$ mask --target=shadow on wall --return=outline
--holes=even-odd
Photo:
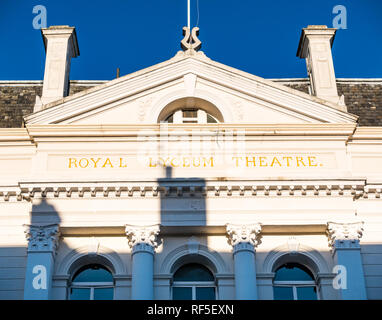
[[[232,257],[232,252],[215,252],[211,247],[210,238],[211,226],[207,226],[207,204],[206,200],[207,190],[206,179],[198,177],[173,177],[173,167],[165,167],[165,177],[157,180],[160,193],[160,210],[161,236],[167,238],[163,243],[162,250],[158,250],[156,257],[156,274],[171,275],[170,288],[165,289],[157,287],[156,296],[172,299],[212,299],[219,298],[219,290],[215,291],[214,287],[218,287],[218,279],[220,275],[228,276],[227,265],[225,261],[230,261]],[[192,280],[184,277],[184,273],[193,274],[204,274],[205,278],[196,279],[192,281],[204,281],[204,288],[186,288],[182,282]],[[219,234],[214,231],[217,235],[225,237],[225,231]]]
[[[20,300],[24,299],[24,289],[27,264],[27,253],[28,243],[24,246],[0,246],[0,300]],[[61,222],[59,215],[53,205],[49,204],[45,198],[34,200],[29,216],[29,225],[50,225],[55,224],[59,225]],[[16,228],[13,224],[12,226],[10,219],[9,228],[9,233],[13,232]],[[3,240],[9,243],[13,239],[15,239],[14,234],[11,234],[9,240]],[[23,226],[17,225],[17,230],[25,230]],[[18,234],[22,238],[26,236],[23,234]]]
[[[49,204],[45,197],[41,199],[37,201],[40,201],[36,203],[33,203],[32,208],[30,215],[30,224],[33,225],[46,225],[55,224],[60,225],[61,223],[61,219],[58,212],[57,211],[53,205]]]
[[[160,193],[160,209],[161,225],[164,226],[166,231],[171,234],[171,231],[178,233],[180,225],[186,226],[185,230],[193,230],[198,231],[198,227],[202,227],[207,225],[206,218],[207,213],[205,191],[206,186],[205,179],[201,178],[174,178],[172,175],[173,167],[166,167],[165,170],[166,176],[157,180]]]
[[[160,193],[160,223],[161,227],[160,236],[167,238],[163,243],[163,247],[161,251],[163,254],[161,258],[165,259],[170,256],[172,251],[178,251],[181,246],[188,248],[188,252],[184,252],[177,257],[176,261],[171,261],[171,269],[165,272],[171,274],[170,285],[170,292],[156,292],[156,296],[162,296],[172,299],[176,299],[176,295],[180,294],[180,298],[190,300],[192,299],[192,288],[176,287],[176,280],[173,275],[183,266],[196,266],[195,262],[208,267],[212,274],[216,274],[216,269],[210,267],[211,263],[206,263],[205,258],[198,254],[200,245],[207,245],[207,236],[203,234],[203,229],[207,224],[207,213],[205,191],[206,186],[205,179],[201,178],[173,178],[173,167],[168,166],[164,168],[165,172],[165,178],[160,178],[157,180]],[[156,267],[156,274],[164,270],[158,270],[163,263],[162,260]]]
[[[27,255],[25,246],[8,246],[0,245],[0,300],[23,300],[26,265],[26,261]],[[380,258],[382,255],[382,244],[377,243],[365,244],[361,245],[362,258],[366,284],[367,296],[368,300],[380,300],[382,296],[382,261]],[[75,269],[78,263],[100,263],[104,264],[111,269],[112,273],[117,272],[114,265],[110,265],[110,260],[103,259],[103,256],[94,256],[93,260],[90,255],[84,255],[83,258],[76,260],[71,269]],[[67,248],[65,244],[60,244],[61,248],[69,252],[71,249]],[[128,286],[119,289],[122,290],[129,290]],[[56,297],[58,299],[66,299],[66,296]],[[123,264],[130,260],[124,259]]]
[[[191,178],[171,178],[171,169],[167,169],[167,177],[158,180],[160,186],[167,188],[168,195],[161,196],[162,223],[167,241],[162,245],[169,246],[169,250],[179,247],[179,237],[183,238],[180,243],[184,244],[184,236],[195,237],[195,243],[202,243],[206,240],[204,236],[200,236],[200,230],[206,225],[206,209],[205,198],[202,191],[193,196],[188,194],[186,186],[182,194],[178,194],[177,187],[186,182],[189,187],[195,182],[199,188],[204,185],[203,179]],[[23,299],[27,252],[24,246],[0,246],[0,299]],[[361,251],[368,299],[382,299],[382,243],[370,243],[361,245]],[[30,219],[31,224],[38,225],[60,224],[61,220],[57,210],[43,197],[41,200],[37,199],[31,210]],[[71,268],[73,271],[82,264],[93,263],[105,264],[111,270],[113,274],[118,273],[118,267],[116,261],[103,259],[100,255],[85,255],[82,259],[75,262]],[[190,254],[179,259],[173,265],[173,273],[184,264],[195,262],[204,263],[193,249],[195,246],[188,242]],[[190,200],[194,198],[200,201],[199,207],[192,207]],[[180,221],[187,221],[188,226],[181,229],[176,225]],[[61,250],[71,251],[67,244],[60,243]],[[118,290],[129,290],[129,286],[127,285]],[[127,263],[128,259],[124,259],[121,263]],[[320,252],[324,257],[327,252]]]
[[[203,178],[172,178],[172,168],[166,168],[166,177],[157,180],[160,190],[160,202],[162,233],[166,238],[163,247],[165,255],[159,257],[162,253],[158,253],[158,258],[163,261],[164,256],[178,248],[182,245],[187,248],[185,254],[175,259],[170,271],[172,275],[183,265],[191,263],[200,263],[209,268],[214,275],[216,271],[212,266],[213,262],[208,262],[206,257],[200,254],[201,245],[208,245],[207,236],[203,235],[203,230],[207,225],[207,209],[205,191],[206,184]],[[0,299],[23,299],[27,252],[26,247],[18,246],[0,246]],[[361,251],[368,299],[380,299],[382,295],[382,247],[381,243],[365,244],[361,242]],[[42,225],[61,224],[61,218],[55,207],[45,198],[35,199],[30,212],[30,225]],[[111,270],[113,274],[126,274],[126,270],[121,266],[129,261],[129,257],[124,258],[123,261],[118,261],[119,254],[115,253],[116,258],[107,260],[106,256],[110,257],[110,253],[89,255],[87,247],[85,252],[79,252],[75,254],[81,254],[85,257],[75,262],[70,270],[74,272],[81,265],[91,263],[103,264]],[[122,291],[129,290],[128,278],[120,280],[125,282],[117,289]],[[58,250],[71,251],[67,244],[61,243]],[[231,253],[219,253],[222,257],[226,254],[231,256]],[[64,280],[63,286],[68,285]],[[158,274],[158,269],[154,274]],[[326,252],[321,254],[325,256]],[[64,295],[60,297],[65,299]]]

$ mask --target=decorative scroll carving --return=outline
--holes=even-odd
[[[39,252],[43,252],[50,251],[55,254],[58,247],[58,242],[60,234],[59,227],[56,223],[51,225],[24,225],[25,229],[24,232],[28,241],[28,251]]]
[[[138,244],[145,244],[149,245],[154,248],[158,247],[157,236],[159,234],[160,228],[159,230],[159,225],[147,226],[136,226],[126,225],[125,227],[125,231],[128,239],[128,243],[131,248]]]
[[[243,225],[239,225],[227,224],[226,228],[227,228],[228,241],[233,247],[240,243],[251,243],[254,247],[258,246],[261,242],[261,224]]]
[[[198,39],[199,32],[199,28],[198,27],[194,27],[190,33],[190,28],[186,27],[183,27],[183,33],[184,37],[182,41],[181,42],[181,48],[185,51],[191,50],[198,51],[201,49],[202,42]]]
[[[364,222],[348,223],[340,223],[328,222],[327,227],[327,234],[329,241],[329,245],[333,248],[337,241],[342,242],[346,240],[355,241],[359,240],[362,236],[363,230],[363,226]]]

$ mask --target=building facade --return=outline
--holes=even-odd
[[[281,299],[382,299],[382,79],[335,79],[331,49],[336,30],[321,26],[310,26],[302,30],[297,56],[306,60],[309,79],[264,79],[213,61],[202,52],[197,29],[184,28],[183,48],[170,60],[110,81],[69,81],[70,61],[80,54],[75,28],[65,26],[56,26],[41,30],[47,53],[44,80],[40,82],[4,81],[0,85],[0,299],[7,299]]]

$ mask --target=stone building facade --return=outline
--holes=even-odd
[[[0,87],[0,299],[7,299],[285,299],[382,299],[382,79],[336,79],[331,51],[335,30],[321,25],[303,28],[297,55],[307,61],[308,79],[264,79],[213,61],[201,51],[196,29],[184,29],[183,50],[167,61],[110,81],[69,81],[70,61],[80,55],[74,27],[56,26],[41,30],[47,54],[43,81],[1,81]]]

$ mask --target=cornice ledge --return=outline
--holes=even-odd
[[[231,130],[244,131],[246,136],[292,136],[304,138],[308,136],[312,136],[325,137],[329,136],[340,137],[347,139],[353,134],[356,124],[268,124],[238,124],[222,123],[220,124],[190,125],[178,124],[168,126],[169,136],[173,133],[177,135],[183,134],[188,135],[191,130],[197,129],[216,134],[216,129],[223,130]],[[157,136],[161,129],[160,124],[126,125],[71,125],[49,124],[45,125],[33,124],[27,124],[26,128],[28,135],[22,135],[23,139],[33,140],[42,137],[93,137],[136,137],[146,130]]]
[[[366,140],[378,140],[382,143],[382,127],[357,127],[353,135],[352,134],[351,142],[356,142]]]
[[[177,179],[163,180],[159,185],[157,181],[129,181],[77,182],[73,181],[53,182],[46,181],[20,182],[18,186],[0,186],[0,198],[4,201],[28,201],[32,198],[90,198],[99,196],[112,198],[139,197],[154,197],[163,196],[168,197],[191,196],[214,197],[223,197],[284,196],[350,196],[355,198],[366,197],[371,193],[380,198],[381,190],[379,185],[368,186],[365,179],[311,180],[292,180],[288,181],[272,180],[233,180],[222,181],[218,178],[205,181],[198,179],[188,179]]]
[[[6,145],[4,146],[13,145],[33,145],[34,143],[33,138],[30,136],[27,128],[0,128],[0,145]]]

